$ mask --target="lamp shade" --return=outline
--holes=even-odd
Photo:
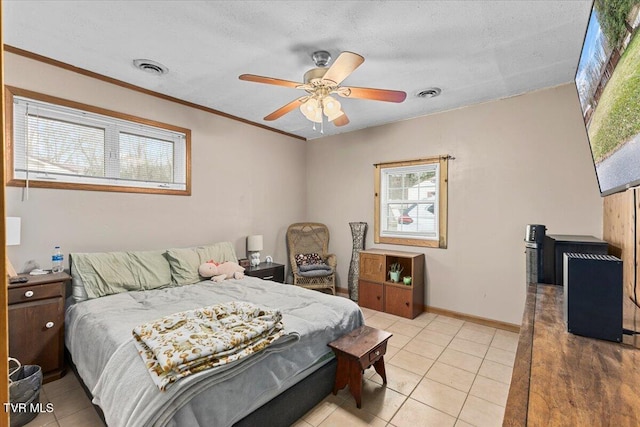
[[[301,112],[305,115],[305,117],[311,121],[319,123],[322,122],[322,109],[318,100],[314,98],[309,98],[308,100],[301,104],[300,108]]]
[[[335,99],[330,96],[326,96],[322,99],[323,111],[327,117],[329,121],[332,121],[339,117],[345,113],[341,110],[341,104]]]
[[[6,245],[9,246],[15,245],[19,245],[21,241],[20,237],[21,235],[21,217],[6,217]]]
[[[250,251],[261,251],[263,248],[263,236],[261,235],[251,235],[253,236],[248,236],[247,241],[247,250]]]

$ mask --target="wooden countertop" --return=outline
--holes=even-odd
[[[640,353],[637,336],[625,338],[623,344],[578,336],[567,332],[563,317],[563,286],[543,284],[530,284],[527,290],[527,297],[511,384],[502,426],[640,426]],[[630,328],[637,324],[638,309],[628,301],[625,305],[625,327]]]

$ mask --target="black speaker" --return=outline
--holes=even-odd
[[[565,253],[563,258],[564,286],[564,319],[567,325],[567,330],[573,334],[617,342],[622,342],[623,326],[623,316],[622,312],[623,300],[622,261],[614,256],[606,255],[575,253]]]
[[[539,283],[543,281],[544,270],[543,257],[543,244],[547,226],[538,224],[530,224],[526,226],[525,239],[526,271],[527,283]]]

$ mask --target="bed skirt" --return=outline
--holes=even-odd
[[[233,425],[236,427],[252,427],[258,425],[266,427],[287,427],[293,424],[332,392],[337,366],[335,357],[298,383],[283,392]],[[66,362],[76,376],[88,398],[92,400],[92,395],[78,374],[69,352],[65,348],[65,356]],[[98,415],[106,425],[104,415],[99,406],[93,405]]]

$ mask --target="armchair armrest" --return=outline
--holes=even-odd
[[[331,267],[335,270],[337,264],[337,260],[335,254],[326,254],[325,259],[325,263]]]

